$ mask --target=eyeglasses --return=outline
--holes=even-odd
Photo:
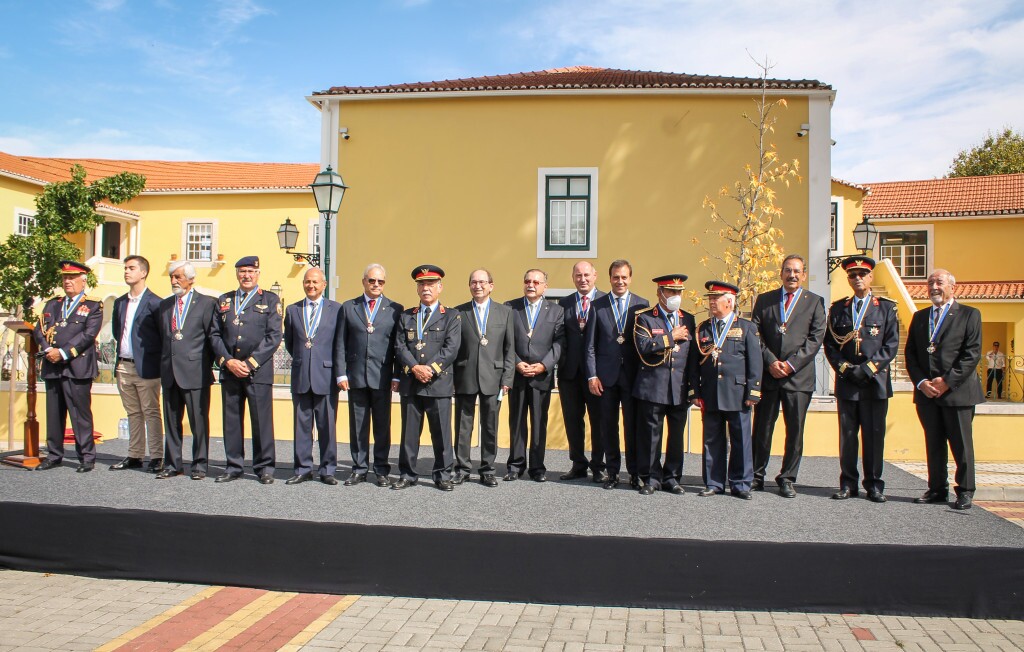
[[[470,286],[483,286],[488,285],[492,282],[485,280],[473,280],[475,281],[470,281]]]
[[[848,273],[848,278],[855,278],[864,277],[868,275],[868,271],[854,271],[856,272],[852,272]]]
[[[365,279],[365,282],[371,285],[381,285],[381,286],[385,284],[385,280],[383,279]]]

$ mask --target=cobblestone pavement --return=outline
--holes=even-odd
[[[286,593],[239,588],[91,578],[0,570],[0,651],[77,650],[350,650],[354,651],[467,650],[505,651],[704,650],[1024,650],[1024,621],[855,615],[641,609]]]

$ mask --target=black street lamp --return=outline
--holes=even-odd
[[[325,231],[323,240],[324,260],[323,270],[327,284],[327,296],[330,297],[330,245],[331,241],[330,230],[331,217],[338,213],[344,194],[348,187],[344,183],[342,177],[328,165],[326,169],[320,172],[310,186],[314,194],[318,210],[323,215],[325,222]]]
[[[320,249],[319,245],[315,245],[315,251],[311,253],[292,252],[296,245],[299,232],[296,226],[290,222],[290,218],[286,218],[285,222],[280,226],[277,232],[279,243],[279,247],[284,250],[293,257],[296,262],[308,262],[315,267],[319,267],[320,263]]]
[[[855,246],[858,249],[866,256],[874,250],[878,235],[878,231],[877,227],[869,222],[867,216],[862,216],[862,221],[856,225],[853,231]],[[827,251],[828,282],[831,283],[831,275],[849,255],[830,256]]]

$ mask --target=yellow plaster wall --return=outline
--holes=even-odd
[[[35,195],[40,191],[42,187],[18,180],[0,176],[0,240],[5,240],[15,229],[15,209],[24,210],[35,213]]]
[[[834,201],[837,197],[840,202],[840,211],[845,229],[843,251],[836,252],[831,255],[839,255],[855,252],[852,230],[863,218],[863,203],[864,191],[832,181],[831,186],[831,193]],[[830,294],[830,303],[852,294],[844,274],[840,268],[831,275]]]

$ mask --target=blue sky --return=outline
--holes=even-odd
[[[928,3],[905,0],[732,2],[668,0],[337,0],[312,3],[263,0],[96,0],[75,2],[0,0],[6,35],[0,43],[0,150],[20,155],[197,160],[315,162],[319,155],[319,115],[304,96],[334,85],[375,85],[518,72],[573,65],[720,75],[757,76],[750,55],[775,62],[774,77],[820,79],[838,90],[833,116],[833,175],[855,182],[942,177],[956,153],[1006,125],[1024,131],[1024,4],[1013,0],[944,0]]]

